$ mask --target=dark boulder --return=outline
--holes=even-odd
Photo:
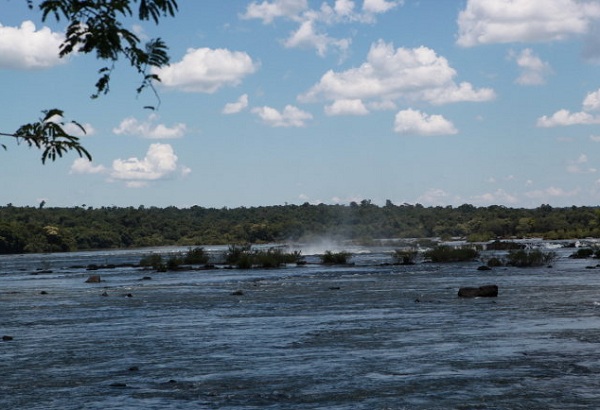
[[[98,275],[90,275],[86,281],[86,283],[100,283],[101,281],[101,277]]]
[[[468,298],[481,297],[498,297],[498,285],[485,285],[478,287],[461,287],[458,292],[458,297]]]

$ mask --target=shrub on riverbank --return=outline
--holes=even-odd
[[[198,247],[194,248],[190,248],[183,259],[183,263],[187,264],[200,265],[206,265],[209,261],[209,256],[202,247]]]
[[[594,250],[590,248],[578,248],[577,251],[570,255],[570,258],[581,259],[585,259],[594,256]]]
[[[342,251],[343,252],[334,252],[327,250],[321,257],[321,263],[329,265],[340,265],[347,264],[350,257],[351,257],[351,253]]]
[[[393,257],[396,263],[404,265],[411,265],[415,263],[419,252],[415,249],[399,249],[394,251]]]
[[[235,245],[230,245],[225,255],[225,262],[240,269],[249,269],[253,267],[270,268],[274,268],[282,266],[289,263],[301,263],[302,257],[300,251],[286,252],[279,248],[271,248],[264,250],[252,250],[251,245],[245,245],[241,246]]]
[[[144,268],[151,268],[157,271],[166,271],[167,269],[166,265],[163,261],[162,255],[158,254],[152,254],[143,257],[140,261],[139,265]]]
[[[518,267],[537,267],[546,265],[552,262],[556,258],[556,254],[553,252],[545,252],[538,249],[532,250],[517,250],[509,251],[507,258],[507,265]]]

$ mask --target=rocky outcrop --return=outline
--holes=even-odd
[[[466,298],[483,297],[498,297],[498,285],[485,285],[478,287],[461,287],[458,292],[458,297]]]

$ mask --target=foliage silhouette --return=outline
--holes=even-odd
[[[152,67],[160,68],[169,64],[168,47],[161,38],[155,38],[143,43],[141,39],[131,31],[126,29],[123,22],[133,17],[141,21],[152,21],[157,25],[163,17],[174,17],[178,10],[177,0],[108,0],[84,1],[78,0],[26,0],[30,10],[38,9],[42,13],[41,21],[45,23],[50,16],[58,22],[67,22],[65,41],[60,45],[59,56],[62,58],[74,53],[85,54],[94,54],[95,58],[105,64],[98,71],[99,77],[95,85],[95,91],[91,97],[95,98],[110,91],[111,76],[117,62],[122,58],[141,76],[140,85],[135,89],[138,94],[148,88],[152,90],[160,105],[160,99],[152,83],[161,79],[150,71]],[[0,136],[15,138],[19,142],[23,141],[29,146],[42,150],[42,164],[48,159],[54,161],[70,151],[74,151],[81,157],[85,157],[91,160],[91,154],[82,146],[78,137],[67,132],[64,127],[64,123],[52,120],[55,116],[63,117],[63,110],[56,108],[41,111],[45,114],[45,118],[37,122],[23,125],[14,133],[1,132]],[[85,131],[77,122],[73,121],[76,126]],[[6,151],[6,144],[1,145]]]

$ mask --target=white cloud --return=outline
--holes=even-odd
[[[600,111],[600,88],[599,90],[589,93],[588,94],[585,98],[582,105],[583,105],[583,110],[586,111]]]
[[[582,111],[573,113],[566,109],[562,109],[556,112],[551,117],[543,116],[537,119],[537,127],[550,127],[576,125],[583,125],[600,124],[600,115],[595,115],[589,112],[600,111],[600,88],[599,90],[589,93],[585,98],[582,104]]]
[[[588,158],[586,154],[581,154],[577,159],[569,162],[567,166],[567,172],[575,174],[585,174],[594,173],[598,170],[590,166],[589,168],[586,164],[588,163]]]
[[[240,17],[244,19],[261,19],[265,25],[271,23],[277,18],[297,19],[302,12],[308,9],[308,4],[307,0],[275,0],[271,2],[265,1],[260,3],[254,2],[248,5],[246,12]]]
[[[566,109],[561,109],[549,117],[544,115],[537,120],[537,127],[553,127],[558,126],[581,125],[600,124],[600,117],[594,116],[586,112],[578,112],[572,113]]]
[[[147,121],[140,121],[132,117],[125,118],[119,125],[119,126],[113,129],[113,132],[118,135],[132,135],[150,139],[172,139],[182,137],[186,131],[186,125],[182,123],[178,123],[171,127],[169,127],[163,124],[153,124],[157,119],[157,115],[151,114]]]
[[[30,21],[25,21],[18,27],[8,27],[0,25],[0,68],[19,69],[43,69],[55,66],[67,61],[58,57],[60,46],[64,39],[62,34],[52,32],[49,28],[44,27],[37,31],[34,23]]]
[[[244,77],[255,72],[260,64],[254,62],[246,52],[232,51],[225,49],[216,49],[204,48],[196,49],[190,48],[181,61],[152,71],[160,77],[162,86],[174,88],[187,92],[213,93],[225,86],[235,86],[241,83]]]
[[[523,85],[540,85],[545,84],[547,75],[553,71],[547,62],[542,61],[539,57],[535,55],[531,49],[528,48],[523,50],[518,54],[511,52],[509,57],[515,60],[521,71],[520,76],[516,79],[516,83]]]
[[[426,136],[455,134],[458,132],[452,123],[440,115],[428,115],[416,110],[409,109],[397,112],[395,119],[394,131],[400,134],[412,134]]]
[[[125,181],[128,187],[141,187],[147,185],[148,182],[163,179],[171,176],[176,172],[178,159],[171,145],[156,143],[151,144],[144,158],[140,159],[134,157],[127,159],[117,159],[113,161],[112,168],[110,175],[112,179],[117,180]],[[189,173],[189,168],[184,168],[184,174]]]
[[[238,113],[242,111],[248,107],[248,95],[246,94],[242,94],[236,102],[226,104],[223,109],[222,112],[224,114],[234,114]]]
[[[318,33],[315,27],[315,22],[311,20],[305,20],[300,26],[288,39],[284,41],[284,46],[288,48],[293,48],[297,47],[302,48],[313,48],[317,50],[318,55],[325,56],[330,47],[336,47],[340,52],[344,53],[349,48],[351,41],[348,39],[335,39],[323,33]]]
[[[372,101],[368,103],[368,107],[372,110],[379,111],[390,111],[395,110],[397,109],[397,105],[392,101],[388,100],[385,100],[381,101]]]
[[[497,189],[496,191],[479,195],[473,196],[469,202],[470,202],[476,205],[484,205],[507,204],[517,204],[519,201],[517,197],[509,193],[502,189]]]
[[[260,19],[266,24],[272,23],[276,18],[284,18],[298,23],[298,27],[290,33],[287,39],[283,41],[283,45],[288,48],[297,47],[315,49],[320,56],[325,56],[331,48],[335,49],[344,57],[351,43],[351,38],[337,38],[329,35],[327,28],[339,24],[362,23],[375,23],[377,14],[383,14],[403,4],[403,0],[364,0],[362,9],[358,10],[353,0],[335,0],[333,6],[326,2],[322,2],[320,8],[316,9],[309,8],[308,2],[304,0],[274,0],[260,3],[252,2],[241,17],[245,19]]]
[[[532,199],[541,200],[544,202],[548,202],[547,199],[558,198],[562,198],[573,197],[579,194],[580,190],[576,189],[571,191],[565,191],[564,189],[555,187],[550,187],[542,190],[538,190],[530,191],[525,193],[526,196]]]
[[[475,90],[471,84],[466,82],[461,82],[460,84],[448,83],[445,87],[433,88],[424,91],[419,96],[417,93],[417,98],[421,99],[435,105],[462,102],[483,102],[493,100],[495,96],[494,90],[487,88]]]
[[[254,108],[252,112],[260,117],[265,124],[274,127],[301,127],[305,126],[305,122],[313,118],[311,114],[291,105],[287,105],[282,112],[270,107],[266,106]]]
[[[600,4],[596,1],[558,0],[468,0],[465,9],[459,13],[458,22],[459,30],[457,44],[461,46],[468,47],[485,44],[517,42],[532,42],[561,40],[572,35],[580,35],[589,31],[591,20],[600,16]]]
[[[78,158],[74,160],[69,173],[72,174],[95,174],[104,173],[107,169],[102,165],[94,166],[91,161],[84,158]]]
[[[61,126],[66,133],[73,136],[78,137],[90,136],[94,134],[95,130],[90,123],[86,123],[77,125],[74,121],[65,122],[63,116],[59,115],[53,115],[44,122],[49,123],[55,123]]]
[[[135,35],[142,40],[146,41],[149,40],[149,36],[146,34],[144,29],[141,25],[137,24],[133,24],[132,26],[132,30]]]
[[[363,10],[368,13],[376,13],[374,14],[385,13],[399,5],[403,4],[403,1],[398,1],[376,0],[364,0],[363,5]]]
[[[467,83],[456,84],[453,79],[457,72],[450,66],[445,58],[437,55],[434,51],[426,47],[420,47],[412,49],[401,48],[395,49],[393,44],[380,41],[372,45],[365,62],[358,67],[341,72],[330,70],[321,77],[320,81],[305,93],[298,97],[300,101],[306,102],[315,101],[321,98],[328,100],[360,99],[365,100],[372,99],[389,102],[402,98],[409,101],[421,100],[436,104],[464,101],[485,101],[493,99],[495,95],[492,89],[474,90],[471,84]]]
[[[325,113],[330,116],[347,115],[365,115],[369,113],[368,110],[360,99],[353,99],[351,100],[345,99],[343,100],[337,100],[332,104],[325,107]]]
[[[417,202],[426,205],[432,206],[447,205],[451,202],[460,202],[458,197],[452,197],[452,195],[442,189],[436,188],[431,188],[417,198]]]
[[[70,135],[78,137],[91,136],[96,132],[92,125],[88,123],[80,124],[83,128],[85,132],[78,126],[71,122],[66,122],[63,127],[64,131]]]
[[[590,135],[590,137],[589,137],[591,141],[596,142],[600,142],[600,135]]]

